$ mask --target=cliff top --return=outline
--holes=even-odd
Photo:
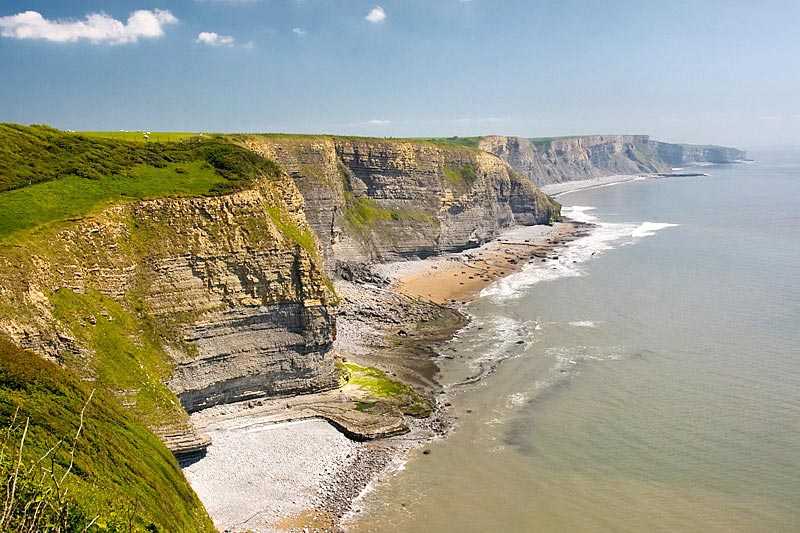
[[[258,177],[276,177],[281,170],[274,163],[221,137],[177,137],[184,134],[165,134],[161,136],[171,142],[150,142],[134,141],[123,138],[109,139],[92,134],[86,135],[64,132],[44,126],[25,126],[0,123],[0,240],[18,231],[54,221],[78,217],[113,203],[169,196],[212,196],[239,190]]]

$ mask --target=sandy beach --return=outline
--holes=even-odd
[[[441,305],[455,305],[468,302],[479,295],[480,291],[496,280],[521,269],[527,262],[536,260],[545,262],[556,258],[554,252],[557,247],[576,237],[578,228],[574,223],[557,223],[552,226],[515,227],[503,233],[497,238],[480,247],[459,253],[435,257],[421,261],[392,263],[377,266],[375,270],[393,280],[393,288],[403,294],[432,301]]]

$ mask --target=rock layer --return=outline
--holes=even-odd
[[[578,180],[617,174],[629,174],[665,172],[673,167],[695,163],[728,163],[744,159],[746,155],[742,150],[724,147],[666,143],[652,140],[647,135],[597,135],[589,136],[530,139],[518,137],[492,136],[479,139],[480,148],[496,155],[508,163],[512,168],[528,177],[539,186],[567,181]]]
[[[420,141],[368,140],[327,137],[251,136],[243,142],[251,149],[277,162],[291,175],[304,197],[309,221],[321,243],[329,271],[334,272],[339,263],[392,260],[407,257],[423,257],[478,245],[496,235],[500,229],[516,224],[538,224],[551,222],[559,216],[559,206],[496,156],[474,149],[455,147]]]
[[[188,411],[219,403],[261,396],[276,396],[327,389],[338,384],[331,349],[335,336],[334,297],[302,210],[302,197],[290,179],[285,176],[277,182],[262,180],[250,189],[220,197],[159,199],[115,206],[76,223],[31,239],[31,243],[41,240],[42,246],[28,251],[9,245],[0,247],[0,286],[7,306],[0,315],[0,334],[51,359],[78,359],[87,379],[103,379],[103,373],[94,362],[97,357],[114,358],[113,347],[106,346],[102,338],[91,333],[101,319],[87,312],[78,321],[65,319],[53,296],[64,290],[99,301],[106,297],[120,306],[119,315],[131,324],[125,331],[135,346],[148,346],[148,339],[157,337],[165,363],[173,368],[166,375],[131,390],[118,390],[124,404],[132,408],[152,411],[154,406],[141,404],[143,389],[160,387],[159,379],[168,378],[168,385]],[[141,413],[155,420],[155,429],[179,447],[184,445],[185,415],[166,404],[160,413]],[[137,364],[161,368],[162,364],[147,360]]]

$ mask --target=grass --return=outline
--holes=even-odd
[[[475,165],[471,163],[458,166],[457,167],[448,165],[443,168],[443,175],[447,183],[452,187],[458,191],[464,192],[470,188],[478,178]]]
[[[415,209],[387,209],[380,206],[374,199],[367,197],[353,197],[351,193],[346,193],[346,207],[344,215],[345,219],[351,227],[363,236],[382,222],[395,221],[409,221],[434,224],[436,220],[434,216],[424,211]]]
[[[376,368],[362,366],[352,362],[340,362],[339,365],[340,371],[348,377],[348,384],[362,389],[371,399],[363,400],[356,402],[356,410],[368,412],[381,403],[389,403],[396,407],[405,414],[421,417],[429,416],[432,411],[432,404],[409,385],[391,379],[382,371]]]
[[[158,142],[144,143],[88,137],[77,134],[70,134],[44,126],[25,126],[10,124],[0,124],[0,191],[6,191],[69,176],[91,179],[128,174],[132,168],[142,165],[159,168],[175,163],[188,163],[194,161],[204,161],[210,164],[219,175],[231,182],[247,181],[260,176],[273,176],[280,172],[276,164],[222,138],[195,138],[180,142],[162,143]]]
[[[39,183],[26,187],[0,193],[0,240],[20,231],[52,222],[81,217],[112,203],[166,196],[189,196],[206,195],[219,188],[227,185],[227,180],[221,176],[206,162],[195,161],[184,164],[172,164],[159,168],[143,165],[131,168],[126,175],[104,176],[97,179],[88,179],[72,176]]]
[[[74,374],[32,353],[22,350],[0,337],[0,418],[3,427],[11,429],[10,441],[18,443],[21,439],[19,432],[20,424],[11,424],[18,409],[17,421],[30,419],[23,454],[23,470],[35,474],[45,467],[53,468],[59,475],[68,470],[72,440],[80,424],[80,411],[86,406],[83,430],[75,443],[74,465],[66,477],[67,497],[73,510],[69,531],[82,531],[91,519],[98,517],[90,531],[214,531],[211,522],[198,499],[189,486],[172,455],[155,436],[123,409],[113,395],[98,389],[89,404],[90,386]],[[34,465],[51,447],[55,447],[44,463]],[[31,475],[29,482],[47,482],[39,475]],[[20,497],[32,494],[30,483]],[[70,444],[58,445],[59,439]],[[20,501],[20,505],[37,502]]]
[[[280,171],[277,165],[240,146],[218,138],[195,138],[182,142],[147,144],[64,133],[45,126],[24,126],[0,123],[0,240],[17,231],[56,221],[79,217],[107,204],[126,200],[168,196],[189,196],[222,194],[240,189],[256,178],[277,176]]]
[[[277,206],[270,206],[266,209],[269,216],[273,222],[287,239],[299,245],[313,257],[318,258],[319,255],[315,238],[310,229],[302,227],[292,220],[288,213]]]
[[[478,136],[470,137],[463,137],[453,136],[455,137],[437,138],[425,138],[413,139],[417,140],[447,146],[451,146],[464,147],[478,149],[482,137]]]
[[[54,308],[54,316],[67,327],[81,344],[95,351],[87,360],[79,359],[66,361],[68,366],[81,369],[86,376],[94,379],[105,388],[116,392],[130,409],[138,421],[150,427],[183,423],[186,419],[186,415],[173,393],[164,385],[172,373],[172,365],[158,338],[145,321],[113,299],[91,290],[82,295],[69,289],[60,289],[49,296]]]
[[[205,135],[197,132],[152,132],[146,137],[143,131],[126,131],[122,132],[106,131],[87,131],[83,132],[77,132],[77,134],[85,137],[92,138],[118,140],[137,142],[143,143],[150,142],[160,142],[160,143],[181,141]]]

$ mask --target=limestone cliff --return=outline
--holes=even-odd
[[[185,412],[219,403],[261,396],[276,396],[334,387],[338,380],[330,350],[335,336],[334,295],[324,271],[314,239],[303,215],[303,200],[292,180],[285,176],[261,179],[242,191],[215,197],[167,198],[114,205],[81,220],[38,229],[17,240],[0,244],[0,333],[19,345],[78,369],[83,376],[113,390],[140,419],[162,435],[180,436],[185,430]]]
[[[647,135],[597,135],[589,136],[531,139],[516,137],[492,136],[480,138],[478,142],[480,148],[498,156],[519,172],[527,176],[538,185],[543,185],[617,174],[628,174],[666,172],[672,167],[698,163],[726,163],[744,159],[746,153],[733,148],[666,143],[652,140]]]
[[[559,216],[559,206],[497,157],[480,150],[421,141],[362,139],[315,136],[248,136],[242,141],[247,147],[277,162],[292,176],[305,199],[308,219],[322,245],[327,266],[333,271],[338,263],[371,260],[383,261],[407,257],[420,257],[462,249],[484,242],[509,225],[548,223]]]

